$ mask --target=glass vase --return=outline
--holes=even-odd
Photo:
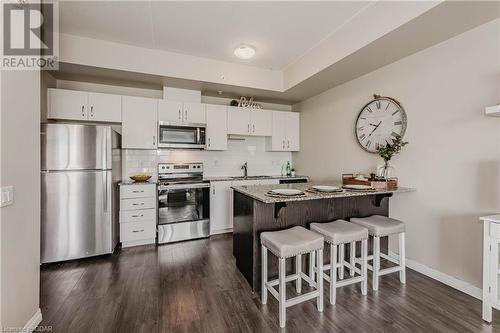
[[[377,169],[377,176],[378,178],[382,178],[388,180],[395,177],[395,168],[388,162],[390,161],[384,161],[384,163],[378,166]]]

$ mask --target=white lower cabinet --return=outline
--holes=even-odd
[[[279,184],[279,179],[260,179],[256,180],[245,180],[223,181],[217,181],[211,182],[210,197],[210,235],[228,232],[231,232],[233,228],[233,191],[232,186],[242,186],[265,185]]]
[[[230,181],[219,181],[211,183],[210,194],[210,235],[226,232],[232,230],[232,191],[231,187],[233,183]]]
[[[143,184],[141,185],[121,185],[120,190],[120,211],[119,215],[120,229],[120,240],[122,247],[126,247],[149,244],[154,244],[156,240],[157,206],[156,208],[156,184]]]

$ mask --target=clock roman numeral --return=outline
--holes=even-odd
[[[366,144],[367,147],[369,148],[371,146],[371,142],[369,139]]]
[[[397,121],[393,123],[395,124],[393,125],[402,125],[402,121]]]
[[[364,134],[363,134],[359,137],[360,139],[361,140],[365,140],[363,139],[367,136]]]
[[[380,101],[376,101],[376,105],[377,109],[380,109],[381,105],[381,102]]]
[[[399,134],[397,133],[393,132],[392,131],[391,136],[395,137],[395,138],[399,136]]]
[[[370,107],[366,107],[366,110],[370,112],[370,113],[373,112]]]
[[[359,131],[363,130],[364,128],[364,126],[361,126],[357,128]]]
[[[392,103],[388,102],[387,103],[385,110],[387,110],[389,106],[389,105]]]
[[[394,115],[398,113],[399,112],[401,111],[398,109],[391,114]]]

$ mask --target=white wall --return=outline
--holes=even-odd
[[[500,119],[483,116],[484,106],[500,103],[500,20],[496,20],[309,99],[294,107],[301,110],[301,152],[292,155],[298,170],[316,180],[340,179],[342,173],[374,170],[381,161],[377,156],[364,152],[358,145],[354,136],[354,123],[360,109],[375,93],[394,97],[402,103],[408,114],[408,128],[406,138],[410,143],[401,154],[393,159],[401,184],[415,187],[418,192],[399,195],[390,200],[390,214],[405,221],[407,225],[407,257],[442,272],[481,287],[482,226],[477,222],[480,216],[500,211]]]
[[[40,251],[40,73],[35,71],[5,71],[1,72],[0,137],[1,157],[0,164],[0,186],[13,185],[15,188],[15,200],[13,205],[0,208],[0,327],[17,327],[21,328],[39,312],[39,275]]]
[[[256,138],[249,137],[244,140],[228,140],[228,150],[224,151],[182,150],[123,150],[123,173],[124,180],[129,180],[128,177],[139,173],[144,173],[153,175],[153,179],[157,179],[157,163],[164,162],[200,162],[204,163],[204,176],[243,176],[242,164],[248,161],[248,175],[281,175],[282,165],[291,160],[291,152],[269,152],[265,151],[265,139],[260,137]]]

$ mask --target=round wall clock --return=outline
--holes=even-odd
[[[365,105],[361,110],[356,121],[355,128],[355,132],[358,142],[364,150],[372,153],[376,153],[379,146],[384,146],[389,143],[392,143],[394,138],[398,136],[404,137],[407,125],[407,117],[405,111],[399,102],[392,98],[374,95],[374,99]]]

